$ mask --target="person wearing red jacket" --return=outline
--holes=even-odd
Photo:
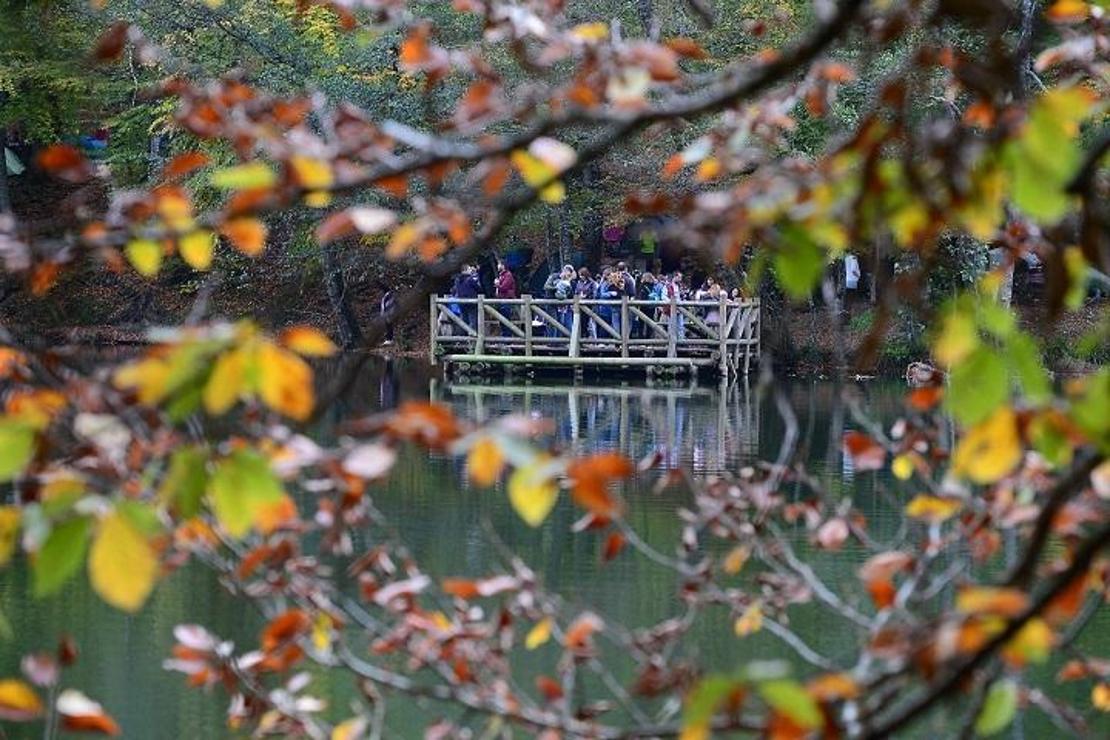
[[[515,277],[504,262],[499,260],[497,264],[497,276],[494,284],[495,298],[500,299],[518,299],[517,287]],[[517,318],[517,312],[515,307],[499,307],[500,312],[515,323]],[[509,336],[510,332],[504,324],[500,324],[500,335]]]

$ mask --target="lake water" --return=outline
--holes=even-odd
[[[324,439],[332,437],[335,423],[396,405],[403,399],[434,399],[451,405],[460,415],[483,422],[508,413],[528,413],[554,420],[557,445],[577,451],[612,449],[637,457],[661,451],[664,467],[680,467],[701,475],[733,471],[759,458],[775,458],[785,427],[773,403],[746,386],[609,384],[580,385],[526,384],[457,385],[433,379],[419,363],[373,361],[315,431]],[[66,674],[66,684],[82,688],[118,720],[129,738],[204,738],[226,736],[226,695],[185,688],[183,677],[160,669],[173,644],[172,627],[181,622],[196,622],[247,650],[255,645],[262,621],[256,612],[226,595],[210,572],[199,566],[184,567],[161,583],[140,615],[127,616],[100,603],[82,575],[49,600],[31,601],[27,570],[20,564],[0,571],[0,597],[16,637],[0,643],[0,675],[15,675],[22,653],[53,648],[60,633],[72,634],[81,650],[80,662]],[[542,577],[546,585],[568,600],[633,628],[676,614],[675,575],[627,551],[602,566],[599,535],[568,533],[581,512],[563,499],[541,529],[526,528],[507,505],[503,490],[474,489],[465,482],[459,462],[412,452],[403,455],[388,484],[372,495],[428,572],[440,576],[479,576],[491,573],[499,560],[488,534],[490,525]],[[785,386],[799,424],[801,449],[812,471],[834,491],[851,488],[876,540],[892,537],[901,514],[875,492],[875,473],[856,474],[840,453],[844,386],[825,381],[792,381]],[[729,670],[748,660],[793,657],[788,649],[765,631],[741,640],[733,635],[730,616],[720,609],[699,625],[690,642],[708,666]],[[657,493],[648,484],[627,493],[630,522],[646,541],[669,553],[680,534],[675,512],[685,501],[683,493]],[[835,661],[853,656],[855,638],[842,622],[815,607],[791,607],[791,627],[806,641]],[[802,537],[796,547],[828,582],[857,585],[855,571],[866,553],[849,545],[839,552],[814,554]],[[445,711],[443,707],[394,702],[386,719],[391,737],[420,737],[424,721]],[[904,389],[900,383],[873,381],[849,386],[879,419],[897,415]],[[343,707],[354,693],[346,676],[318,675],[314,692]],[[1028,712],[1010,731],[1009,737],[1044,737],[1052,729],[1038,712]],[[1087,644],[1110,647],[1110,621],[1105,613],[1088,629]],[[528,655],[525,672],[550,671],[556,656],[553,646]],[[944,737],[952,728],[939,713],[920,729],[922,736]],[[1065,692],[1084,707],[1086,688],[1072,685]],[[6,725],[9,736],[18,737],[21,727]],[[1051,676],[1051,666],[1032,675]]]

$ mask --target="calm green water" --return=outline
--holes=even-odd
[[[706,386],[645,387],[641,385],[452,385],[430,379],[421,365],[377,363],[369,367],[316,431],[323,440],[333,435],[336,422],[396,405],[400,400],[432,398],[450,404],[461,415],[481,421],[509,413],[527,413],[555,420],[557,446],[579,451],[615,449],[637,457],[661,450],[665,467],[681,467],[703,475],[738,469],[749,461],[776,456],[785,426],[769,399],[759,400],[750,388]],[[16,634],[14,642],[0,642],[0,676],[17,673],[19,657],[31,650],[52,649],[60,632],[73,635],[83,655],[65,683],[82,688],[117,718],[129,738],[202,738],[227,736],[224,719],[226,695],[185,688],[182,677],[160,669],[173,643],[172,626],[196,621],[247,650],[255,645],[262,620],[252,609],[227,597],[211,573],[199,566],[185,567],[162,582],[143,612],[130,618],[101,604],[82,577],[48,600],[31,601],[26,570],[18,565],[0,572],[0,597]],[[547,586],[573,603],[634,628],[677,614],[675,574],[626,552],[609,564],[600,565],[600,536],[568,533],[580,512],[564,500],[539,530],[525,528],[508,507],[503,491],[469,488],[456,461],[413,453],[402,456],[388,486],[373,495],[428,572],[444,576],[482,576],[497,568],[498,557],[487,533],[490,526],[541,575]],[[801,431],[801,447],[812,469],[834,491],[851,486],[876,540],[893,538],[900,516],[875,491],[874,473],[855,475],[838,448],[844,416],[839,400],[843,388],[830,382],[794,382],[786,386]],[[730,615],[722,610],[709,613],[689,640],[693,651],[708,665],[727,670],[749,659],[793,658],[783,645],[765,632],[741,640],[732,635]],[[670,553],[680,533],[675,512],[686,501],[684,493],[657,493],[646,484],[627,492],[630,521],[645,540]],[[802,638],[833,660],[852,656],[856,639],[844,623],[813,606],[791,608],[791,626]],[[796,548],[828,582],[856,587],[855,569],[866,555],[854,547],[816,556],[801,537]],[[386,718],[391,737],[420,737],[425,722],[447,710],[394,701]],[[897,415],[903,387],[895,383],[872,382],[851,387],[880,419]],[[340,708],[348,705],[354,691],[345,677],[320,675],[314,690]],[[552,644],[524,657],[523,674],[551,672],[558,653]],[[1051,728],[1038,713],[1029,712],[1007,737],[1046,737]],[[1110,621],[1105,613],[1089,630],[1087,644],[1110,648]],[[937,715],[922,735],[944,737],[950,729],[945,715]],[[1086,687],[1067,690],[1084,707]],[[7,726],[8,736],[19,736],[20,728]]]

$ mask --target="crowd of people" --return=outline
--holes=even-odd
[[[707,276],[696,289],[688,285],[682,272],[660,273],[630,271],[626,263],[622,261],[603,267],[596,276],[586,267],[575,268],[569,264],[549,275],[543,286],[543,298],[562,301],[581,300],[618,301],[625,297],[636,301],[660,304],[656,306],[638,308],[657,322],[671,326],[671,301],[694,301],[719,304],[723,297],[730,301],[739,298],[739,288],[726,289],[712,276]],[[489,294],[484,291],[475,266],[466,264],[454,280],[451,296],[462,299],[472,299]],[[498,262],[491,298],[514,299],[521,297],[514,274],[503,262]],[[623,314],[620,306],[615,304],[594,305],[594,312],[619,335],[622,330],[621,325]],[[450,308],[471,327],[477,327],[477,304],[459,302]],[[719,306],[706,305],[692,308],[707,326],[714,327],[722,321]],[[646,321],[632,315],[629,334],[634,338],[652,338],[655,332]],[[553,314],[560,324],[569,329],[573,310],[569,304],[556,304]],[[686,339],[685,313],[678,311],[673,323],[678,340]],[[584,328],[590,338],[598,338],[600,326],[592,318]],[[550,337],[560,333],[556,327],[538,320]],[[501,334],[507,333],[502,325]]]

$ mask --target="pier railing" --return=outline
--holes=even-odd
[[[595,366],[711,368],[723,375],[747,373],[760,351],[760,308],[759,299],[705,301],[673,300],[669,301],[569,299],[563,300],[525,296],[515,299],[432,297],[430,308],[430,351],[432,363],[480,365],[514,364],[578,367]]]

